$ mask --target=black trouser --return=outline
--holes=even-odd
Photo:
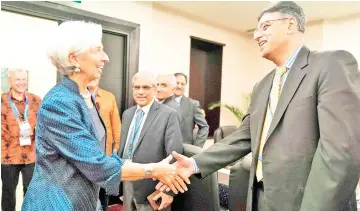
[[[19,174],[21,171],[23,182],[23,188],[24,196],[25,196],[27,189],[32,177],[34,169],[34,164],[14,164],[8,165],[2,164],[1,167],[2,192],[2,196],[1,203],[2,211],[15,211],[16,199],[16,189],[18,182],[19,178]]]
[[[99,193],[99,197],[103,210],[103,211],[107,211],[108,209],[107,210],[108,206],[108,195],[107,197],[105,189],[101,188],[100,189]]]
[[[258,182],[255,181],[254,183],[253,190],[254,188],[253,195],[253,201],[252,210],[255,211],[265,211],[266,209],[265,210],[264,192],[264,186],[262,181]],[[256,181],[256,178],[255,179]]]

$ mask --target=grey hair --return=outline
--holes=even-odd
[[[101,25],[90,22],[80,21],[68,21],[62,23],[55,29],[51,38],[50,42],[47,47],[47,54],[51,61],[60,73],[64,75],[69,75],[73,74],[75,69],[76,69],[75,64],[71,64],[69,60],[69,55],[72,54],[78,55],[87,51],[101,42],[102,36],[102,29]]]
[[[132,81],[132,86],[136,80],[141,77],[144,77],[150,79],[152,85],[156,86],[157,82],[157,78],[155,74],[151,72],[147,72],[143,71],[145,72],[138,72],[133,76]]]
[[[174,74],[160,74],[159,73],[158,78],[159,76],[166,77],[171,84],[175,87],[176,87],[176,78]]]
[[[278,12],[284,15],[288,15],[296,19],[297,24],[299,32],[304,33],[306,28],[306,17],[304,13],[302,8],[297,4],[295,2],[289,1],[281,1],[267,8],[261,12],[259,17],[258,18],[258,22],[264,14]]]
[[[27,73],[24,69],[20,68],[9,68],[8,71],[8,78],[12,77],[14,74],[14,73],[18,72],[22,72],[26,74],[27,76]]]

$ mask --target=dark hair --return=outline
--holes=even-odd
[[[187,76],[183,73],[175,73],[174,75],[175,77],[182,76],[185,78],[186,83],[187,85]]]
[[[303,33],[305,32],[306,18],[305,14],[304,14],[303,10],[299,5],[294,2],[290,1],[282,1],[277,3],[262,11],[259,17],[258,16],[258,21],[260,20],[263,15],[267,13],[271,13],[278,12],[285,15],[289,15],[295,18],[297,22],[298,26],[298,31],[302,32]]]

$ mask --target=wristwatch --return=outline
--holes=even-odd
[[[148,165],[144,167],[145,178],[152,178],[153,170],[152,166],[150,165]]]

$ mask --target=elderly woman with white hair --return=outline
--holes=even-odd
[[[68,21],[58,26],[54,34],[53,41],[49,46],[48,55],[58,71],[64,75],[63,80],[50,90],[44,98],[41,105],[37,116],[36,141],[36,150],[37,156],[33,178],[28,188],[22,207],[22,211],[52,211],[57,210],[68,211],[85,211],[106,210],[106,205],[99,206],[99,191],[101,187],[109,194],[118,195],[120,181],[133,181],[148,178],[157,179],[168,184],[174,192],[180,191],[184,192],[186,186],[182,179],[177,175],[176,169],[170,164],[171,156],[158,163],[140,164],[122,160],[114,153],[110,156],[104,155],[105,141],[105,127],[87,87],[89,82],[100,77],[105,63],[109,61],[107,54],[103,51],[102,39],[102,29],[100,25],[81,21]]]

